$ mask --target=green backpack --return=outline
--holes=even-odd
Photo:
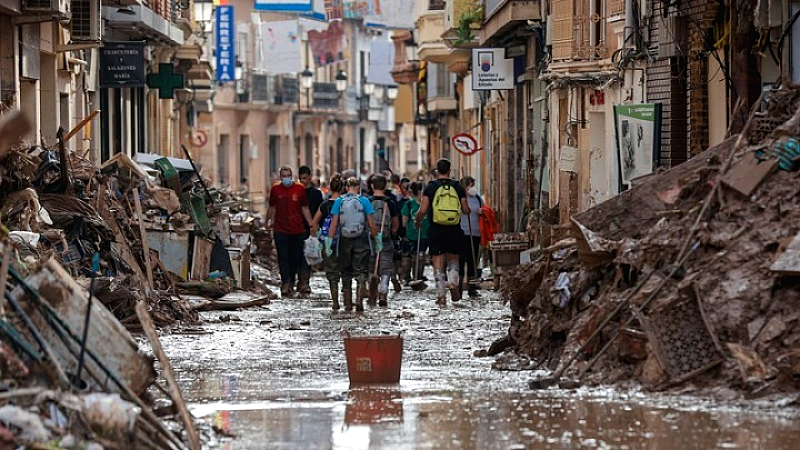
[[[461,203],[458,193],[453,185],[449,182],[442,182],[442,184],[435,192],[433,200],[433,222],[437,224],[450,226],[460,224],[460,215]]]

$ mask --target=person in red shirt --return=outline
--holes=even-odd
[[[288,297],[292,295],[294,282],[302,263],[304,239],[306,235],[305,223],[312,224],[308,200],[305,189],[301,184],[294,181],[292,177],[292,169],[286,165],[280,168],[281,181],[273,185],[270,191],[266,228],[272,229],[278,258],[281,281],[281,297]]]

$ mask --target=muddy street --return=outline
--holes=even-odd
[[[800,417],[764,403],[748,406],[708,403],[700,404],[692,398],[656,397],[642,393],[595,389],[529,391],[526,384],[535,372],[491,370],[494,359],[473,357],[475,350],[484,349],[507,331],[509,308],[493,293],[483,291],[481,298],[439,308],[432,302],[432,292],[392,294],[389,309],[369,308],[365,314],[332,313],[323,280],[315,279],[311,298],[273,301],[269,306],[233,313],[219,312],[203,313],[206,323],[200,328],[186,329],[162,335],[163,345],[172,361],[193,414],[210,429],[212,447],[225,449],[264,448],[401,448],[656,448],[798,448]],[[349,387],[341,330],[362,334],[405,332],[401,382],[397,385]]]

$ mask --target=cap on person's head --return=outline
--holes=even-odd
[[[443,175],[448,175],[450,172],[451,166],[451,162],[447,159],[444,158],[437,161],[436,166],[437,173]]]

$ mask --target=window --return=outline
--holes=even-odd
[[[248,135],[243,135],[240,137],[239,156],[239,169],[240,183],[243,183],[245,178],[249,178],[249,170],[250,148],[250,139]]]
[[[230,182],[229,173],[229,152],[230,136],[227,134],[221,134],[218,149],[218,179],[220,185],[226,185]]]
[[[270,178],[275,178],[279,166],[280,152],[280,143],[281,139],[279,135],[270,135],[269,140],[269,156],[268,160],[267,173],[270,174]]]

